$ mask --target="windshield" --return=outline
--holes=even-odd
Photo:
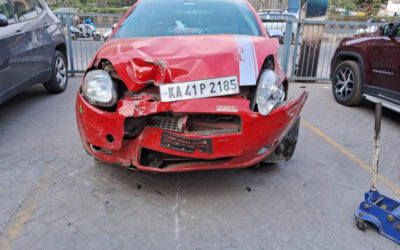
[[[262,36],[257,22],[252,12],[244,1],[243,2],[227,0],[145,0],[138,3],[135,8],[131,13],[123,22],[113,37],[114,38],[144,37],[161,36],[193,35],[222,34],[234,34],[258,36]]]

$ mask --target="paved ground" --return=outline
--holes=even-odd
[[[370,165],[373,146],[373,106],[369,105],[353,108],[342,107],[334,102],[328,84],[292,84],[291,94],[299,93],[303,86],[311,93],[303,114],[303,120],[297,151],[291,161],[283,164],[252,169],[195,172],[175,174],[159,174],[132,172],[113,166],[101,164],[96,165],[81,147],[74,116],[74,98],[80,79],[73,78],[66,92],[60,95],[47,95],[41,86],[34,87],[0,106],[0,249],[110,249],[361,249],[400,249],[393,243],[372,230],[362,232],[355,228],[353,214],[369,185],[369,173],[364,169]],[[398,199],[400,174],[400,115],[384,110],[381,171],[385,185],[380,185],[381,191]]]

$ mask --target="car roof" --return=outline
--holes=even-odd
[[[77,8],[58,8],[53,11],[55,13],[78,13],[80,10]]]

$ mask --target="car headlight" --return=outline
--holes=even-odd
[[[117,93],[113,81],[110,76],[109,73],[103,70],[94,70],[87,73],[84,79],[82,90],[82,94],[85,99],[90,103],[96,106],[105,107],[111,107],[115,105],[117,101]]]
[[[282,101],[285,97],[285,93],[282,85],[278,81],[278,77],[275,71],[267,69],[263,71],[260,77],[256,94],[256,102],[258,106],[258,110],[261,115],[265,116],[269,114],[272,109]]]

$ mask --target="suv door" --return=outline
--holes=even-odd
[[[373,86],[378,88],[377,91],[379,96],[386,99],[390,101],[396,101],[400,103],[400,22],[399,25],[395,26],[393,36],[389,36],[383,35],[379,37],[374,41],[374,45],[371,52],[371,69],[372,81],[371,83]]]
[[[8,17],[9,25],[5,27],[0,27],[0,103],[4,97],[11,92],[16,91],[17,88],[23,85],[29,85],[32,72],[31,70],[30,57],[30,51],[32,48],[32,44],[29,35],[23,31],[25,30],[24,24],[19,22],[13,10],[11,2],[8,0],[0,0],[0,12]]]

